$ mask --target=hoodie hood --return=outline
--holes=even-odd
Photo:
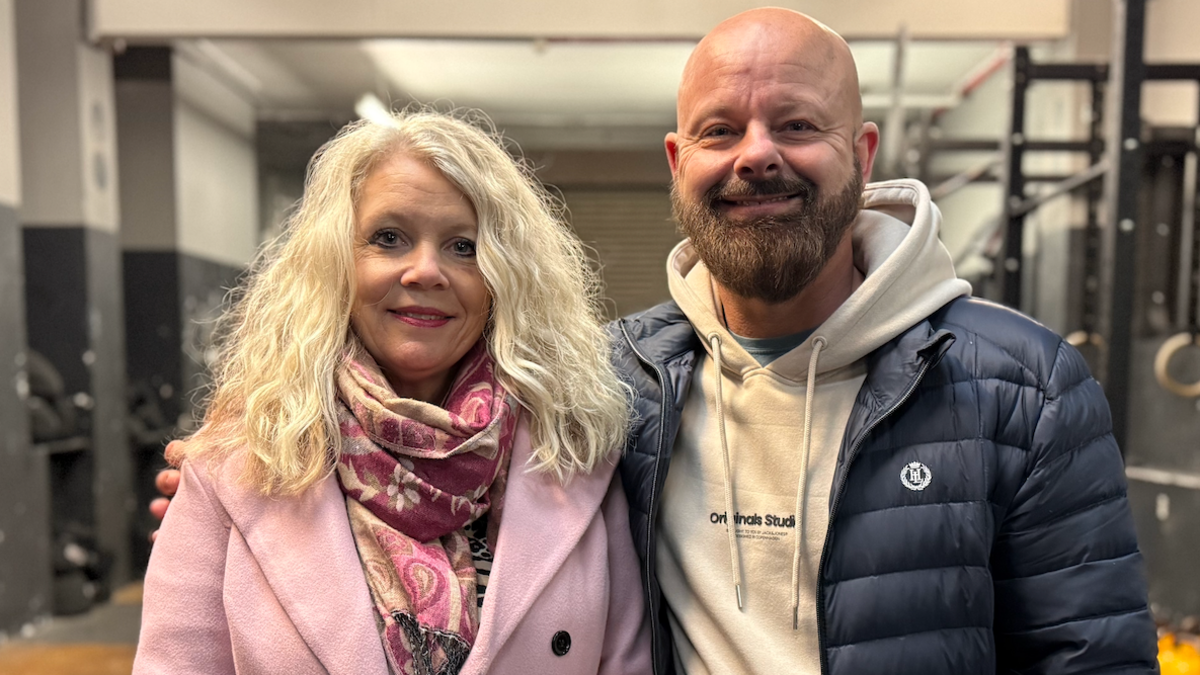
[[[950,254],[937,236],[942,219],[923,182],[906,179],[869,184],[864,190],[862,210],[852,226],[854,263],[866,280],[802,345],[764,367],[734,340],[722,321],[717,294],[711,275],[687,239],[676,246],[667,260],[670,293],[694,327],[712,357],[712,335],[721,337],[722,370],[741,379],[762,368],[791,381],[805,382],[814,344],[821,340],[818,374],[849,365],[891,340],[953,299],[971,293],[971,284],[956,277]]]

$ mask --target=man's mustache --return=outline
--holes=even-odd
[[[705,193],[705,203],[714,211],[718,202],[743,197],[777,195],[797,195],[807,204],[817,196],[817,186],[812,181],[800,176],[789,177],[777,176],[778,177],[757,181],[748,181],[735,177],[714,185]]]

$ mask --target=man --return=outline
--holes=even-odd
[[[666,137],[676,217],[688,238],[669,257],[671,302],[615,323],[616,361],[634,384],[638,417],[621,466],[653,629],[655,673],[827,673],[831,674],[1154,673],[1156,642],[1121,469],[1104,396],[1077,353],[1051,332],[1013,311],[972,299],[936,236],[939,217],[923,185],[911,180],[867,186],[879,138],[875,125],[863,122],[855,66],[845,41],[819,23],[789,10],[759,8],[723,22],[698,45],[686,67],[679,93],[677,130]]]
[[[846,42],[823,25],[790,10],[759,8],[723,22],[698,44],[685,69],[678,97],[678,129],[666,137],[675,216],[687,239],[668,259],[672,301],[616,323],[617,361],[635,387],[638,418],[621,466],[651,619],[656,673],[991,673],[1156,672],[1155,636],[1118,453],[1104,396],[1077,353],[1045,328],[1008,309],[971,299],[937,236],[939,216],[922,184],[900,180],[866,187],[880,137],[874,124],[863,122],[855,66]]]

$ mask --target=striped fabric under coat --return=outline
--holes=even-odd
[[[482,609],[488,584],[494,560],[494,555],[487,541],[487,535],[489,515],[485,514],[466,526],[465,530],[471,551],[472,561],[476,570],[476,596],[477,606]]]

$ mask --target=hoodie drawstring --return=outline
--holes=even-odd
[[[814,406],[816,377],[820,351],[828,344],[824,337],[815,337],[808,369],[805,402],[804,426],[800,476],[796,493],[795,514],[796,531],[792,565],[792,593],[793,629],[798,630],[801,543],[804,532],[804,507],[810,458],[812,413]],[[716,407],[723,462],[724,491],[728,542],[736,598],[739,610],[744,609],[741,590],[742,576],[739,552],[736,539],[736,521],[733,509],[733,491],[731,477],[730,458],[724,417],[722,384],[723,372],[720,335],[713,333],[709,337],[716,373]]]
[[[709,336],[716,372],[716,408],[723,461],[724,492],[727,523],[728,542],[731,559],[731,565],[737,603],[739,611],[743,608],[741,589],[742,578],[739,554],[736,539],[730,464],[730,459],[726,434],[723,406],[722,383],[723,377],[720,336],[714,333]]]
[[[824,337],[815,337],[813,344],[807,375],[807,386],[805,394],[805,407],[801,470],[796,495],[795,513],[796,533],[794,548],[792,572],[792,589],[793,629],[798,631],[799,586],[800,582],[799,576],[801,552],[801,541],[804,534],[804,504],[810,455],[812,411],[814,406],[816,377],[819,354],[827,344]]]

